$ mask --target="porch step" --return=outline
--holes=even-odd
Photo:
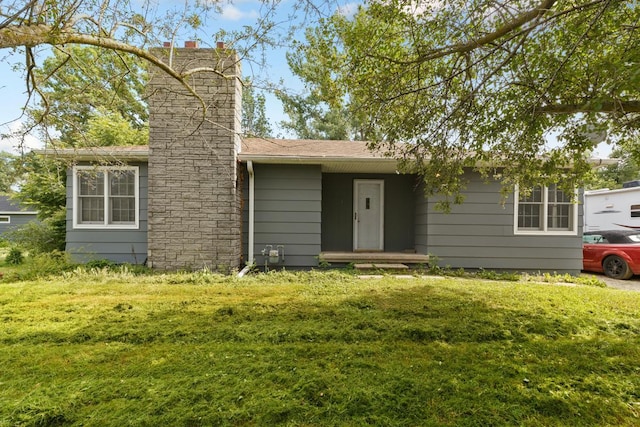
[[[403,270],[409,268],[407,265],[398,263],[394,264],[384,263],[375,263],[377,264],[369,263],[364,263],[360,264],[354,264],[354,268],[358,270],[368,270],[372,269],[389,270]]]
[[[331,263],[343,263],[384,264],[391,264],[395,263],[408,264],[428,264],[430,256],[422,254],[399,252],[328,252],[326,251],[319,254],[320,261]]]

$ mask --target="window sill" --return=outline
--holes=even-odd
[[[91,229],[110,230],[119,229],[128,230],[139,229],[139,224],[113,224],[109,225],[99,224],[74,224],[72,229],[79,229],[83,230]]]
[[[532,230],[516,230],[513,235],[525,235],[534,236],[532,235],[541,236],[576,236],[578,235],[577,231],[573,230],[560,230],[554,231]]]

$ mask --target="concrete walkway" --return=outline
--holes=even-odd
[[[591,273],[582,273],[583,276],[591,276],[596,278],[606,283],[608,287],[623,290],[632,291],[636,291],[640,292],[640,276],[635,276],[628,280],[619,280],[610,278],[603,274]]]

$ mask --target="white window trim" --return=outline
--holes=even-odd
[[[531,230],[529,229],[518,229],[518,222],[519,192],[519,187],[516,185],[514,193],[514,235],[569,235],[574,236],[578,234],[578,192],[576,189],[575,196],[576,202],[572,203],[573,208],[572,219],[572,230],[548,230],[548,217],[547,213],[548,203],[548,186],[542,186],[542,200],[543,210],[541,214],[543,223],[542,229]]]
[[[2,221],[0,221],[0,224],[10,224],[11,222],[11,216],[7,215],[0,215],[0,219],[2,219]],[[5,218],[6,220],[6,221],[4,220]]]
[[[139,229],[139,212],[140,208],[139,197],[139,167],[135,166],[73,166],[73,204],[72,208],[73,226],[74,229]],[[135,179],[134,189],[135,203],[135,222],[128,224],[109,224],[107,212],[105,212],[104,224],[98,224],[94,223],[88,224],[78,223],[79,191],[78,171],[88,171],[105,172],[105,180],[108,176],[108,172],[117,171],[134,171]],[[108,209],[108,192],[106,191],[107,185],[105,185],[104,203],[105,209]]]

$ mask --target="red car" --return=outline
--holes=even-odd
[[[606,231],[599,231],[585,232],[583,236],[583,270],[598,272],[602,272],[609,277],[617,279],[629,279],[635,274],[640,274],[640,230],[608,230]]]

